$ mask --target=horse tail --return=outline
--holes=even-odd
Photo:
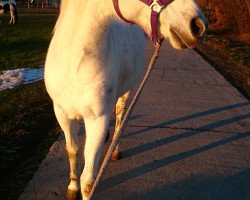
[[[14,7],[14,12],[15,22],[19,22],[18,21],[17,9],[16,4],[12,3],[13,9]]]

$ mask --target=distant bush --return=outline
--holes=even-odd
[[[249,0],[197,0],[204,12],[208,19],[209,19],[210,25],[209,29],[216,32],[225,34],[235,39],[242,39],[246,40],[250,43],[250,27],[249,23],[250,15],[250,5]]]

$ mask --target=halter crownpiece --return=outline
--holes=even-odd
[[[121,19],[127,23],[132,24],[133,24],[135,23],[131,21],[126,19],[127,18],[124,18],[121,12],[119,7],[119,3],[118,0],[113,0],[113,5],[117,14]]]
[[[158,36],[157,25],[158,17],[163,8],[169,5],[174,0],[139,0],[149,6],[151,10],[150,25],[151,23],[151,33],[152,34],[148,35],[151,40],[156,40],[156,41],[161,43],[163,41],[163,37]],[[124,21],[127,23],[134,24],[134,22],[126,19],[127,18],[124,18],[120,10],[118,0],[113,0],[113,4],[116,12],[119,17]]]

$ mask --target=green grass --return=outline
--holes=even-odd
[[[60,131],[57,124],[53,110],[52,103],[46,91],[43,80],[32,84],[20,86],[14,89],[2,91],[0,93],[0,175],[1,179],[0,184],[0,199],[11,200],[17,199],[30,179],[40,163],[47,153],[50,146],[56,139]],[[2,22],[0,25],[0,70],[23,68],[35,68],[44,65],[46,54],[52,34],[51,34],[58,15],[38,14],[25,14],[19,16],[19,22],[13,26],[8,24],[8,16],[1,17]]]
[[[57,125],[53,110],[52,104],[46,91],[43,81],[40,81],[33,84],[26,85],[10,90],[5,90],[0,93],[1,102],[0,103],[0,122],[1,126],[0,139],[0,158],[1,162],[0,167],[0,175],[1,179],[0,186],[0,199],[17,199],[37,168],[37,167],[46,154],[50,145],[54,142],[57,137],[59,132],[57,128]]]
[[[46,54],[52,34],[53,28],[57,19],[57,15],[47,14],[23,14],[18,16],[18,23],[13,25],[8,24],[9,16],[7,15],[1,18],[2,22],[0,25],[0,70],[14,69],[19,68],[35,68],[43,66],[45,60]]]

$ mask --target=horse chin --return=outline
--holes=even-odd
[[[185,36],[183,36],[179,33],[176,31],[172,29],[170,31],[170,41],[174,48],[178,49],[193,48],[197,46],[198,42],[199,41],[195,38],[189,38]]]
[[[183,49],[188,48],[186,44],[185,43],[174,30],[170,30],[170,34],[169,38],[171,43],[174,48],[179,49]]]

